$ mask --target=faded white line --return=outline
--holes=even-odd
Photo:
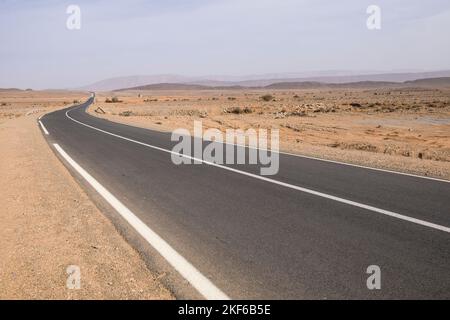
[[[42,129],[46,135],[49,135],[49,133],[41,121],[39,119],[39,123]]]
[[[286,183],[276,180],[250,173],[214,163],[190,156],[182,154],[166,149],[148,144],[112,133],[92,126],[79,121],[71,117],[68,113],[70,110],[66,111],[66,116],[73,121],[82,125],[106,134],[128,141],[154,149],[176,155],[193,160],[212,166],[251,177],[257,179],[299,191],[335,201],[368,210],[388,216],[413,223],[431,228],[449,233],[450,233],[450,228],[422,220],[375,207],[356,202],[309,189]]]
[[[203,275],[189,262],[175,250],[164,240],[156,233],[145,224],[131,211],[86,171],[71,158],[58,144],[52,144],[58,152],[75,170],[79,174],[120,214],[156,251],[168,261],[171,266],[175,269],[201,294],[207,299],[218,300],[229,300],[230,298],[218,288],[207,278]]]

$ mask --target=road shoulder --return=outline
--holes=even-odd
[[[0,163],[2,181],[0,226],[2,226],[0,254],[0,299],[173,299],[173,295],[161,282],[158,274],[150,272],[139,255],[120,235],[109,220],[96,208],[85,193],[55,156],[44,139],[36,121],[38,114],[8,120],[0,124],[0,145],[2,152]],[[80,267],[81,289],[68,289],[66,283],[68,278],[67,269],[71,264]]]

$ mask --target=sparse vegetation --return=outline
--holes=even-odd
[[[132,115],[133,115],[132,111],[127,110],[127,111],[120,112],[119,115],[119,116],[128,117]]]
[[[260,97],[261,99],[262,100],[267,102],[275,100],[274,99],[274,98],[271,94],[268,94],[264,95]]]
[[[224,109],[225,113],[242,114],[249,114],[253,112],[253,111],[250,107],[246,107],[242,108],[238,106],[239,107],[235,107]]]
[[[123,100],[119,100],[119,98],[115,96],[113,97],[110,99],[111,98],[106,98],[105,101],[105,103],[121,103],[122,101]]]
[[[302,116],[307,116],[307,114],[305,110],[296,110],[292,112],[288,115],[293,116],[299,116],[304,117]]]
[[[448,123],[448,112],[450,112],[450,90],[436,91],[420,89],[396,91],[377,88],[376,90],[359,88],[354,90],[321,90],[263,91],[221,90],[205,92],[193,92],[189,91],[164,93],[159,96],[154,92],[149,92],[140,98],[123,95],[124,104],[109,106],[105,117],[113,116],[115,111],[123,117],[131,116],[129,122],[155,123],[161,120],[166,128],[179,127],[190,121],[201,118],[207,119],[208,127],[214,122],[222,131],[226,128],[270,127],[283,128],[282,142],[290,148],[301,143],[302,147],[312,145],[333,154],[351,150],[419,159],[449,162],[448,143],[435,133],[431,139],[430,133]],[[436,129],[422,129],[424,123],[436,123]],[[439,144],[430,145],[429,141],[438,141]],[[150,105],[144,102],[155,101]],[[99,115],[93,108],[92,113]]]

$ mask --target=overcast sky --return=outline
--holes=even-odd
[[[328,70],[378,70],[382,71],[450,69],[450,0],[370,0],[185,0],[127,0],[121,1],[99,0],[67,1],[45,0],[1,0],[0,5],[0,87],[62,88],[75,87],[111,77],[142,74],[166,74],[199,75],[220,74],[231,75]],[[367,30],[367,7],[371,4],[379,5],[382,11],[381,30]],[[68,30],[66,9],[71,3],[81,7],[81,30]]]

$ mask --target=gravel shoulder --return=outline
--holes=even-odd
[[[0,149],[2,153],[0,160],[0,170],[2,178],[2,185],[0,195],[0,225],[2,229],[0,239],[0,299],[174,299],[173,295],[161,282],[158,274],[149,270],[137,252],[121,237],[112,224],[96,207],[52,152],[39,129],[36,121],[39,113],[32,114],[2,120],[0,124]],[[67,289],[66,284],[68,277],[66,270],[69,265],[79,266],[81,274],[81,289]]]

